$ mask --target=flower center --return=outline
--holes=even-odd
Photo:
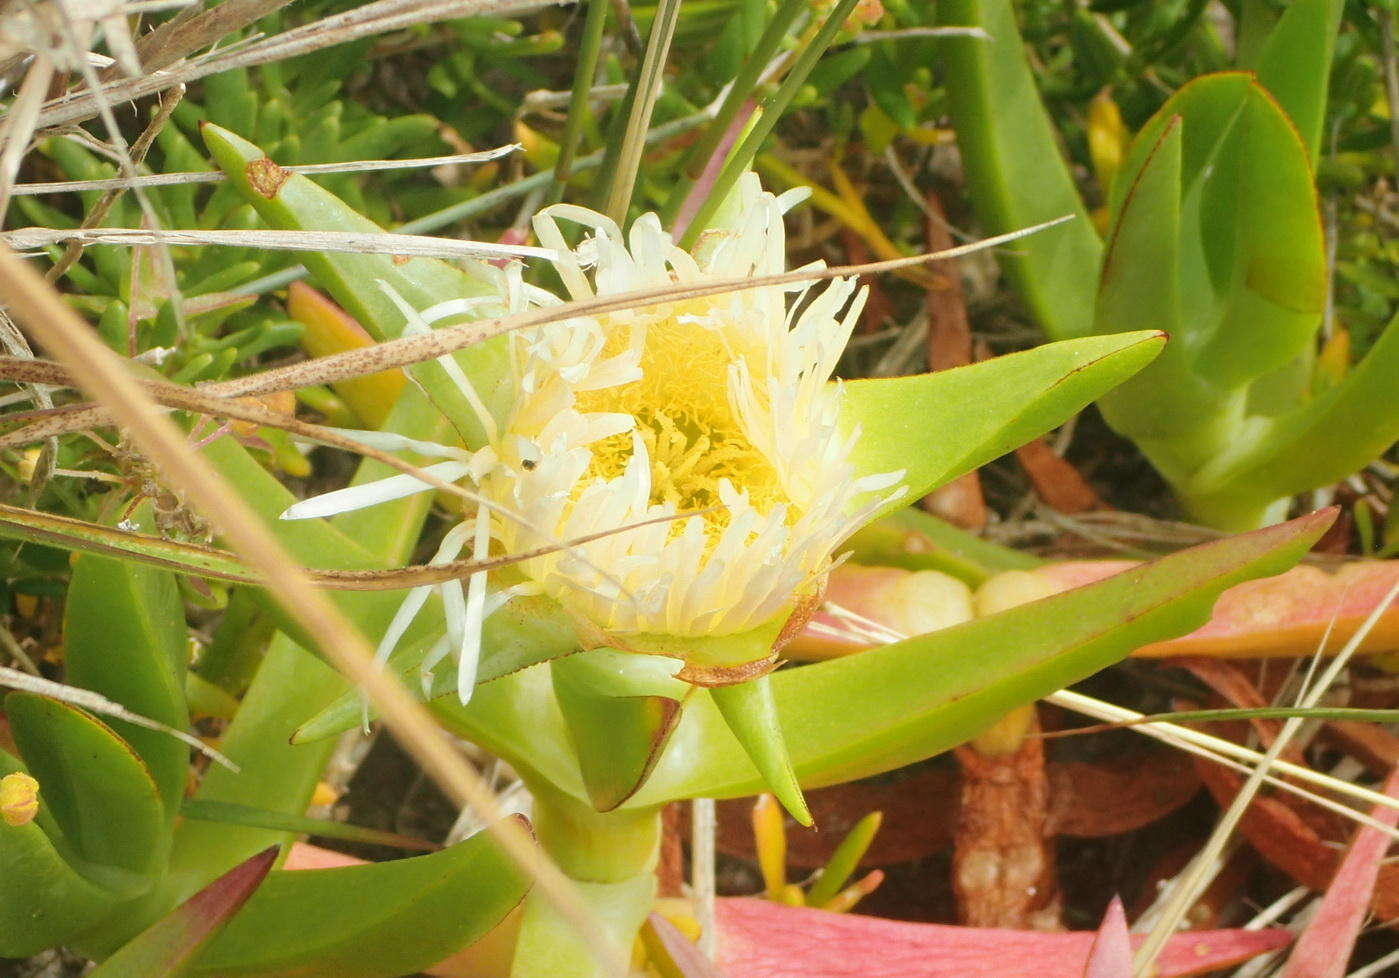
[[[625,349],[631,328],[645,328],[646,336],[640,359],[641,379],[616,387],[579,393],[577,407],[584,412],[624,412],[636,419],[636,428],[650,461],[652,504],[672,506],[679,510],[708,508],[720,503],[719,484],[725,478],[737,489],[747,493],[752,507],[762,515],[788,500],[770,460],[750,442],[731,404],[728,391],[730,369],[745,353],[735,348],[733,331],[709,329],[693,320],[682,306],[642,327],[616,326],[608,341],[609,353]],[[622,474],[633,453],[632,433],[622,433],[595,443],[588,478],[612,479]],[[712,538],[730,523],[730,514],[722,508],[704,517]]]

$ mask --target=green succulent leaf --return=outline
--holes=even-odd
[[[1314,168],[1319,155],[1335,41],[1344,5],[1343,0],[1294,0],[1286,8],[1268,36],[1256,63],[1244,66],[1256,69],[1259,82],[1268,89],[1296,126]]]
[[[1276,499],[1328,485],[1351,475],[1388,450],[1399,438],[1399,400],[1394,396],[1399,375],[1399,318],[1394,319],[1365,357],[1342,382],[1289,413],[1270,419],[1257,419],[1257,428],[1230,450],[1220,455],[1182,487],[1182,494],[1192,510],[1207,518],[1221,509],[1262,508]]]
[[[801,784],[811,787],[865,777],[931,756],[973,737],[1011,709],[1080,680],[1147,643],[1182,634],[1204,622],[1218,594],[1239,581],[1278,573],[1295,563],[1334,520],[1334,511],[1323,511],[1284,524],[1191,548],[1089,585],[978,620],[850,656],[777,673],[771,678],[779,713]],[[649,782],[627,805],[644,806],[675,798],[702,796],[734,797],[762,790],[763,782],[705,696],[695,696]]]
[[[1123,199],[1154,155],[1168,127],[1180,124],[1180,239],[1176,251],[1180,320],[1176,340],[1191,348],[1193,371],[1223,388],[1237,387],[1287,363],[1308,345],[1318,324],[1326,289],[1325,259],[1317,200],[1306,152],[1290,120],[1264,88],[1246,73],[1222,73],[1200,77],[1181,88],[1149,121],[1132,144],[1123,171],[1130,178],[1116,183],[1114,213],[1124,222]],[[1159,258],[1150,265],[1118,266],[1117,276],[1141,281],[1161,273]],[[1095,329],[1113,332],[1136,322],[1108,321],[1100,312]],[[1155,208],[1144,210],[1138,220],[1146,220]]]
[[[184,688],[187,652],[184,611],[176,581],[169,572],[96,555],[82,554],[73,561],[64,619],[64,660],[69,684],[97,692],[134,712],[181,731],[189,727]],[[165,732],[146,729],[120,720],[112,720],[112,729],[134,749],[145,763],[165,805],[167,824],[172,822],[186,787],[190,750]],[[149,517],[149,511],[134,516],[138,521]]]
[[[195,961],[189,974],[237,978],[385,978],[417,972],[468,946],[499,924],[522,900],[528,888],[526,878],[485,832],[434,854],[344,868],[274,872],[232,922]]]
[[[37,694],[14,692],[5,697],[5,710],[15,742],[28,771],[40,783],[41,803],[46,806],[85,872],[133,895],[150,886],[152,878],[159,873],[168,847],[167,821],[160,794],[147,766],[133,749],[102,722],[76,707]]]
[[[228,922],[242,907],[261,883],[275,862],[277,851],[274,846],[235,867],[135,937],[89,974],[98,978],[175,978],[186,973],[186,965]]]
[[[11,826],[0,821],[0,958],[24,958],[65,942],[107,915],[125,898],[124,894],[109,890],[76,871],[53,841],[62,836],[50,818],[41,783],[39,817],[25,825]],[[18,760],[0,750],[0,776],[26,769]]]
[[[316,280],[348,312],[380,340],[401,334],[406,321],[380,283],[386,284],[413,308],[420,310],[450,299],[488,295],[488,286],[444,261],[417,257],[401,262],[388,255],[305,253],[301,256]],[[201,131],[215,161],[268,225],[280,229],[382,233],[381,228],[308,178],[283,170],[257,146],[218,126],[207,124]],[[448,376],[443,365],[434,361],[408,368],[470,446],[483,443],[485,434],[467,397]],[[509,396],[505,338],[495,338],[456,355],[486,405],[498,414]]]
[[[902,471],[906,494],[880,507],[884,514],[1060,425],[1086,405],[1139,371],[1161,352],[1165,338],[1152,330],[1056,342],[959,368],[906,377],[856,380],[845,384],[840,420],[846,432],[860,431],[851,459],[861,475]]]
[[[290,739],[305,716],[327,705],[345,692],[346,684],[334,670],[283,633],[273,638],[235,717],[223,736],[220,749],[240,766],[238,774],[215,766],[206,771],[196,796],[201,801],[224,802],[297,815],[303,814],[334,742],[294,746]],[[351,569],[394,565],[408,561],[432,502],[430,494],[420,494],[327,520],[285,521],[276,518],[295,498],[232,439],[220,439],[207,446],[204,453],[300,561],[308,565]],[[226,869],[272,844],[291,841],[292,832],[185,820],[178,826],[172,868],[175,898],[184,899]],[[417,389],[410,386],[395,404],[385,427],[411,437],[434,440],[444,437],[445,421]],[[391,619],[402,597],[394,592],[330,595],[348,617],[375,641]],[[355,473],[356,484],[388,475],[383,464],[366,460]]]
[[[989,234],[1005,233],[1072,214],[1076,219],[1017,242],[1012,254],[1001,255],[1002,266],[1045,333],[1053,340],[1088,335],[1092,326],[1092,311],[1102,247],[1062,155],[1055,130],[1040,99],[1009,0],[940,0],[936,7],[940,26],[980,27],[987,36],[957,36],[943,39],[943,54],[954,83],[947,86],[948,103],[970,194],[981,227]]]

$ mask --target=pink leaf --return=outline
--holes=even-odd
[[[1109,906],[1091,947],[1082,978],[1132,978],[1132,947],[1125,914],[1120,898],[1115,896]]]
[[[736,898],[718,900],[719,965],[730,978],[953,978],[1083,978],[1095,935],[1089,932],[1049,933],[904,922],[785,906],[761,900]],[[1255,931],[1225,930],[1184,933],[1173,936],[1157,963],[1156,978],[1199,974],[1225,968],[1286,945],[1291,936],[1283,929]]]
[[[1283,972],[1283,978],[1340,978],[1345,974],[1347,963],[1368,910],[1382,860],[1389,847],[1390,837],[1370,825],[1361,825],[1322,900],[1318,911],[1300,938]],[[1392,828],[1399,822],[1399,810],[1377,805],[1370,814],[1373,819]],[[1399,767],[1390,774],[1383,787],[1384,793],[1399,798]]]

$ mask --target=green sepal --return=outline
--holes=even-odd
[[[482,656],[477,673],[477,685],[484,684],[537,664],[557,659],[577,651],[578,643],[572,621],[556,602],[544,597],[516,597],[485,620],[482,629]],[[452,662],[434,672],[425,694],[418,679],[419,667],[434,639],[430,637],[421,642],[405,646],[389,659],[390,667],[396,670],[410,693],[417,698],[429,700],[456,694],[457,680]],[[363,695],[357,690],[349,690],[301,725],[293,737],[293,744],[316,742],[354,728],[366,715]],[[371,720],[379,715],[371,703],[367,715]]]
[[[15,743],[28,770],[40,785],[41,803],[48,808],[85,874],[133,897],[149,887],[161,868],[170,841],[160,792],[142,758],[109,727],[86,712],[56,700],[26,692],[12,692],[5,699],[5,711]]]
[[[683,704],[694,687],[674,677],[684,664],[674,659],[599,648],[554,660],[551,665],[554,693],[560,707],[588,797],[598,812],[608,812],[618,807],[645,783],[680,717]]]
[[[196,960],[189,974],[225,978],[386,978],[421,971],[471,944],[499,924],[522,900],[529,886],[525,877],[485,831],[438,853],[398,860],[334,869],[273,872],[239,914]]]
[[[785,740],[772,688],[772,676],[763,676],[740,684],[714,688],[709,691],[712,700],[728,729],[761,775],[767,788],[799,824],[810,827],[813,821],[796,776]]]
[[[1141,369],[1160,353],[1166,339],[1157,332],[1145,331],[1062,341],[958,368],[907,377],[856,380],[844,384],[840,421],[845,433],[861,432],[850,457],[858,475],[903,471],[904,495],[886,501],[871,518],[892,511],[1059,425],[1094,400]]]

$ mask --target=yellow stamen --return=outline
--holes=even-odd
[[[750,441],[732,407],[728,393],[730,368],[738,359],[747,359],[751,370],[761,376],[764,364],[755,361],[761,352],[733,348],[743,341],[729,330],[707,328],[691,318],[704,318],[707,308],[691,303],[674,305],[644,324],[617,323],[610,330],[607,353],[612,356],[627,348],[633,328],[647,331],[640,359],[641,379],[628,384],[579,394],[577,406],[583,412],[615,412],[633,415],[651,464],[651,502],[683,509],[704,509],[719,504],[719,483],[727,478],[737,490],[747,493],[754,508],[762,514],[789,500],[770,461]],[[614,479],[622,474],[633,453],[632,433],[617,434],[593,445],[593,460],[588,479]],[[728,524],[728,513],[720,509],[704,517],[712,539]]]

